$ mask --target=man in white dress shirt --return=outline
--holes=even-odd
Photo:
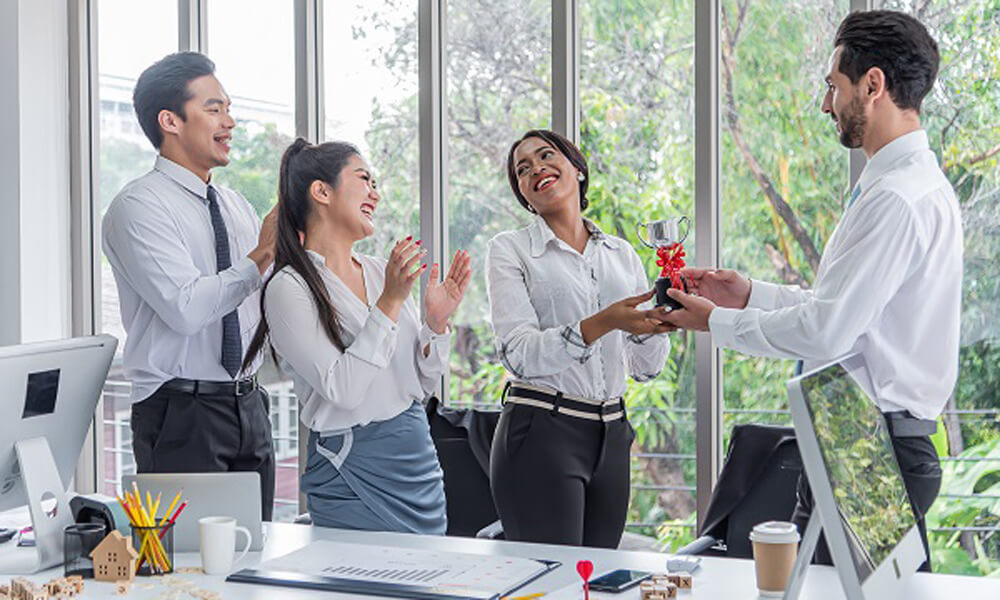
[[[268,395],[255,381],[260,359],[241,372],[243,354],[260,318],[258,290],[273,258],[275,224],[274,211],[260,224],[254,210],[241,195],[211,182],[211,169],[228,164],[234,119],[229,115],[230,100],[214,74],[214,63],[198,52],[171,54],[142,72],[132,96],[140,126],[159,153],[152,171],[125,185],[109,207],[103,220],[103,248],[115,275],[127,338],[124,347],[124,374],[131,384],[133,451],[138,472],[257,471],[261,476],[263,517],[270,520],[274,491],[274,467]]]
[[[670,291],[685,306],[665,318],[679,328],[711,331],[715,344],[755,355],[802,359],[807,370],[856,352],[863,356],[873,384],[866,391],[883,411],[926,549],[924,516],[939,492],[941,473],[937,454],[930,438],[957,379],[963,255],[961,214],[954,192],[928,145],[927,133],[920,128],[920,103],[933,86],[939,62],[937,45],[920,22],[897,11],[854,12],[843,21],[837,33],[822,110],[833,118],[842,143],[849,148],[862,148],[869,159],[826,246],[812,290],[752,281],[730,270],[687,269],[699,296]],[[802,526],[807,521],[812,501],[806,482],[800,480],[799,502],[793,519]]]

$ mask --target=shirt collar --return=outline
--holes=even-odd
[[[168,159],[161,155],[157,155],[154,167],[154,169],[160,172],[197,196],[203,199],[207,199],[207,189],[209,184],[203,181],[196,175],[186,168]]]
[[[530,250],[532,256],[536,258],[542,255],[550,243],[558,239],[542,217],[536,215],[533,223],[529,228]],[[600,241],[605,246],[614,249],[618,248],[611,237],[607,235],[592,221],[584,217],[583,220],[585,226],[590,234],[592,240]]]
[[[873,157],[868,161],[863,170],[858,183],[862,194],[882,175],[889,170],[897,160],[911,153],[923,150],[929,150],[928,138],[925,130],[919,128],[918,130],[905,134],[893,140],[877,151]]]

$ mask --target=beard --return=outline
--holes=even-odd
[[[861,147],[867,123],[867,118],[864,112],[863,106],[858,98],[853,98],[845,109],[840,114],[837,118],[840,128],[840,141],[843,146],[852,149]]]

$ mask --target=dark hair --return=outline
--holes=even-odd
[[[278,217],[273,274],[264,285],[260,297],[261,319],[244,359],[242,369],[247,369],[261,350],[268,337],[269,328],[264,310],[264,302],[268,286],[275,275],[288,265],[299,274],[307,286],[319,313],[320,324],[331,342],[342,352],[346,347],[336,311],[320,275],[301,242],[300,234],[304,233],[312,206],[310,187],[314,181],[323,181],[336,188],[339,183],[339,175],[351,156],[361,156],[356,146],[342,142],[329,142],[313,145],[303,138],[297,138],[285,152],[281,161],[278,190]],[[272,357],[277,361],[273,346],[271,346]]]
[[[850,13],[841,23],[836,34],[834,46],[842,46],[838,67],[855,85],[871,68],[878,67],[884,74],[888,93],[893,102],[901,109],[912,109],[919,112],[922,100],[931,89],[936,78],[940,60],[938,46],[922,23],[908,15],[897,11],[876,10]]]
[[[528,131],[519,139],[512,144],[507,157],[507,174],[509,183],[514,194],[519,203],[530,212],[535,212],[519,190],[514,162],[514,154],[516,149],[522,142],[531,137],[536,137],[541,139],[558,149],[569,161],[572,165],[584,175],[584,180],[579,182],[580,194],[580,207],[581,211],[585,210],[589,204],[586,194],[589,184],[589,170],[586,159],[574,143],[560,134],[553,131],[536,129]]]
[[[185,121],[184,104],[193,96],[188,87],[189,81],[215,73],[215,65],[208,57],[196,52],[180,52],[168,55],[144,70],[138,79],[133,94],[133,105],[141,128],[154,147],[159,149],[163,141],[163,134],[160,128],[158,118],[160,112],[165,109],[175,113]]]

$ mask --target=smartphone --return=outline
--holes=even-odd
[[[617,593],[623,591],[632,587],[651,576],[650,572],[622,569],[618,569],[602,575],[589,581],[589,588],[594,591]]]

